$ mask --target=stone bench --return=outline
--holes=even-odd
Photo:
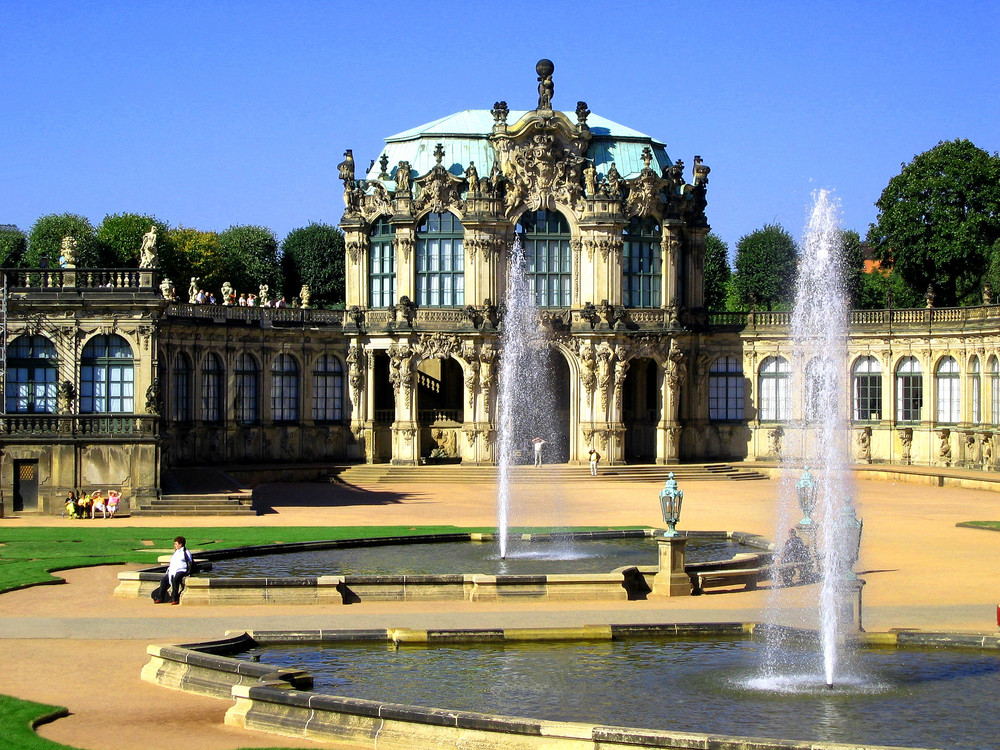
[[[766,577],[767,569],[759,568],[738,568],[696,572],[693,577],[693,594],[697,595],[702,593],[707,588],[729,587],[743,584],[745,590],[754,590],[761,579]]]

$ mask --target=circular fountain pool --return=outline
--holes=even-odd
[[[789,649],[781,683],[759,676],[761,644],[751,638],[699,638],[671,639],[645,637],[598,641],[467,643],[389,647],[384,643],[294,644],[256,648],[243,654],[270,664],[307,670],[314,678],[316,692],[361,699],[547,720],[713,734],[784,738],[803,741],[977,750],[996,746],[995,696],[1000,693],[1000,656],[994,650],[861,648],[852,653],[852,676],[828,691],[813,646]]]
[[[514,537],[510,540],[506,558],[501,558],[496,541],[439,541],[423,538],[386,544],[373,539],[362,545],[341,544],[321,549],[285,552],[280,545],[268,553],[251,556],[217,559],[204,575],[218,577],[259,577],[345,575],[436,575],[457,573],[499,575],[563,574],[570,573],[605,573],[627,566],[649,566],[657,564],[657,547],[654,539],[641,530],[604,537],[592,533],[536,536],[530,540]],[[723,536],[690,539],[687,545],[687,560],[692,563],[726,560],[741,552],[748,552],[749,548]]]

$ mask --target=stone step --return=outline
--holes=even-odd
[[[257,516],[256,511],[249,507],[230,508],[214,507],[203,509],[178,509],[160,508],[152,509],[138,508],[132,510],[131,515],[149,517],[178,516]]]
[[[132,510],[132,515],[141,516],[198,516],[221,515],[253,516],[258,515],[252,505],[252,499],[250,493],[240,494],[180,494],[164,495],[157,499],[142,503],[139,507]]]

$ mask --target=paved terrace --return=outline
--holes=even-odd
[[[43,736],[79,748],[134,750],[220,750],[256,747],[323,747],[319,743],[282,739],[222,726],[227,703],[143,684],[139,677],[148,643],[174,643],[221,636],[226,630],[296,628],[546,626],[610,623],[759,620],[769,592],[709,593],[701,597],[612,603],[376,603],[335,606],[156,607],[146,600],[115,599],[112,594],[120,566],[64,572],[68,585],[38,587],[0,595],[0,692],[35,701],[69,707],[72,715],[40,728]],[[866,522],[859,570],[865,579],[865,628],[870,631],[894,628],[996,632],[996,608],[1000,595],[1000,534],[955,526],[967,520],[1000,520],[1000,492],[885,481],[858,481],[858,511]],[[493,492],[489,485],[354,488],[327,484],[275,484],[258,487],[258,496],[270,510],[257,518],[124,518],[83,522],[50,517],[1,519],[0,528],[31,525],[64,526],[81,523],[163,527],[182,533],[187,526],[403,525],[412,524],[494,525]],[[520,499],[515,525],[661,525],[656,495],[660,485],[648,482],[602,482],[599,477],[589,484],[529,485]],[[751,482],[686,482],[683,529],[739,530],[775,536],[777,480]],[[790,591],[802,599],[814,587],[800,587]],[[786,617],[803,613],[793,604]]]

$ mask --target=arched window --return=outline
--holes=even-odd
[[[381,216],[373,223],[369,236],[369,306],[373,308],[384,308],[394,304],[396,297],[396,264],[393,244],[395,229],[386,216]]]
[[[247,353],[242,353],[237,360],[235,374],[234,415],[235,420],[238,424],[247,425],[257,424],[260,418],[259,403],[258,365],[253,356]]]
[[[316,362],[313,372],[313,419],[318,422],[334,422],[343,420],[343,370],[340,360],[332,355],[322,355]]]
[[[882,410],[882,376],[880,364],[874,356],[866,355],[858,358],[855,362],[852,371],[853,420],[858,421],[877,421],[881,418]]]
[[[765,359],[761,365],[759,373],[759,386],[758,390],[760,402],[760,421],[782,421],[788,419],[790,410],[789,384],[790,374],[790,367],[787,360],[779,356],[773,356]]]
[[[971,420],[974,425],[980,425],[982,422],[982,404],[981,371],[979,356],[974,356],[970,359],[969,366],[968,382],[971,407]]]
[[[47,413],[54,414],[57,410],[57,388],[58,372],[56,351],[52,342],[43,336],[33,335],[22,335],[13,340],[7,347],[6,391],[5,395],[6,411],[10,413]]]
[[[223,369],[219,356],[213,353],[208,353],[202,362],[201,379],[202,420],[208,423],[221,423],[223,416],[222,405],[224,401]]]
[[[171,412],[171,419],[175,422],[189,422],[192,418],[192,408],[191,387],[193,368],[188,355],[182,352],[176,355],[173,365],[171,383],[172,387]]]
[[[132,350],[127,341],[118,334],[94,336],[86,345],[81,355],[80,413],[134,413],[134,364]]]
[[[896,369],[896,420],[902,422],[916,422],[920,420],[923,396],[922,389],[922,372],[918,361],[915,357],[909,356],[901,359]]]
[[[960,422],[960,392],[959,369],[956,361],[953,357],[947,356],[940,360],[935,375],[937,391],[937,423],[954,424]]]
[[[744,389],[744,379],[741,361],[737,358],[732,356],[724,356],[715,360],[709,368],[709,416],[712,421],[738,421],[743,419]]]
[[[564,217],[560,213],[545,211],[529,212],[522,215],[516,230],[521,237],[526,263],[526,273],[535,295],[536,304],[540,307],[569,307],[572,303],[572,257],[570,247],[570,228]]]
[[[624,232],[622,267],[622,298],[624,307],[648,308],[661,306],[662,263],[661,248],[661,231],[659,223],[650,216],[644,219],[633,218]]]
[[[417,228],[416,259],[416,293],[418,305],[435,307],[464,305],[464,269],[463,226],[454,214],[446,212],[428,214]]]
[[[989,382],[990,390],[990,406],[991,410],[990,421],[991,425],[996,426],[1000,425],[1000,361],[995,355],[991,355],[988,361]]]
[[[299,418],[299,370],[296,360],[288,354],[280,354],[273,364],[271,375],[271,398],[272,420],[276,422],[296,422]]]

